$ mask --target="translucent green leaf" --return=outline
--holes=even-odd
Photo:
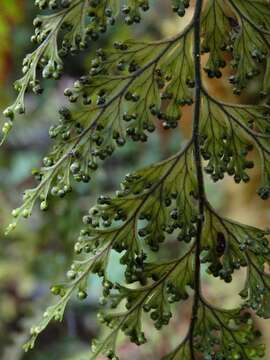
[[[216,77],[220,78],[222,74],[221,73],[220,68],[224,68],[226,64],[225,57],[225,52],[226,48],[229,43],[229,35],[230,27],[229,18],[226,14],[224,1],[216,0],[211,0],[206,3],[206,7],[203,13],[201,26],[203,39],[202,46],[202,51],[209,54],[207,62],[204,68],[210,78]]]
[[[227,310],[218,309],[205,302],[199,304],[198,319],[195,330],[195,348],[197,352],[203,355],[204,359],[210,359],[214,356],[218,359],[232,359],[259,360],[264,356],[264,346],[257,342],[258,333],[254,329],[253,322],[248,313],[241,313],[239,309]]]

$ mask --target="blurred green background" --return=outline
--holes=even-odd
[[[140,25],[134,27],[120,26],[112,28],[97,44],[93,44],[87,52],[75,57],[71,57],[66,61],[65,74],[59,82],[46,81],[44,94],[38,97],[29,95],[27,99],[27,115],[16,120],[16,125],[8,141],[0,150],[0,336],[0,358],[6,360],[56,360],[81,359],[84,353],[89,351],[90,340],[100,332],[95,317],[100,289],[99,279],[90,279],[90,295],[86,301],[80,302],[74,299],[68,308],[62,324],[51,324],[38,341],[35,350],[27,354],[22,352],[22,345],[27,338],[30,326],[39,318],[47,305],[54,301],[49,291],[50,285],[62,280],[73,256],[73,247],[80,229],[82,216],[93,203],[99,194],[115,190],[124,174],[134,169],[161,159],[180,147],[181,142],[190,132],[191,124],[190,109],[185,109],[179,130],[165,132],[159,128],[146,145],[142,146],[130,142],[99,170],[94,179],[88,184],[76,184],[74,192],[68,197],[62,200],[51,200],[50,211],[41,214],[36,208],[30,220],[20,223],[15,232],[5,238],[4,231],[11,218],[10,214],[12,209],[20,204],[23,190],[34,186],[34,180],[31,175],[31,169],[39,166],[50,145],[48,134],[48,127],[57,121],[57,108],[65,102],[63,90],[86,70],[92,50],[110,43],[116,39],[134,36],[142,38],[159,38],[179,31],[185,20],[174,17],[170,11],[169,2],[159,1],[152,1],[153,10]],[[32,22],[37,13],[32,0],[0,0],[0,108],[4,109],[15,97],[12,87],[13,81],[21,76],[21,64],[24,55],[31,50],[30,37],[33,31]],[[216,186],[207,181],[208,194],[213,204],[221,211],[236,219],[255,225],[266,226],[269,221],[269,202],[263,203],[256,198],[255,191],[259,176],[258,171],[254,170],[252,183],[241,187],[235,186],[229,178]],[[123,359],[143,359],[156,360],[161,353],[168,351],[184,332],[188,321],[188,304],[184,304],[179,312],[180,326],[176,318],[161,338],[155,333],[156,340],[147,346],[144,355],[133,346],[123,342],[121,346]],[[240,300],[235,294],[243,281],[243,273],[239,272],[234,282],[228,286],[224,296],[225,285],[211,279],[206,279],[205,291],[211,301],[228,306],[234,305]],[[231,96],[225,81],[217,82],[213,80],[206,85],[218,96],[235,101]],[[117,255],[113,261],[113,277],[117,279],[121,276]],[[266,339],[269,332],[267,322],[261,321],[257,324],[264,332]],[[255,82],[241,100],[246,100],[252,96],[256,90]],[[192,8],[186,17],[189,18]]]

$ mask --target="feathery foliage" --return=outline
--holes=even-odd
[[[266,0],[196,0],[193,17],[183,30],[171,37],[159,41],[145,42],[134,39],[116,42],[110,47],[98,50],[93,54],[89,71],[74,83],[73,88],[65,89],[65,94],[73,106],[59,108],[59,122],[48,130],[53,142],[52,150],[44,157],[41,169],[34,174],[38,183],[34,189],[26,190],[21,207],[13,211],[14,220],[7,229],[7,233],[14,229],[19,219],[29,217],[38,201],[42,210],[47,210],[51,196],[65,197],[71,191],[73,181],[89,182],[100,165],[129,139],[144,143],[155,129],[156,118],[162,122],[164,129],[175,129],[181,119],[182,107],[194,104],[192,137],[179,152],[167,159],[127,175],[113,197],[100,196],[83,219],[84,224],[75,246],[76,258],[67,273],[67,280],[62,284],[53,285],[51,291],[60,299],[45,311],[40,323],[32,328],[30,340],[25,346],[26,350],[32,348],[38,336],[52,320],[62,320],[68,302],[74,293],[81,301],[87,297],[87,280],[92,273],[102,277],[103,291],[99,320],[109,328],[104,338],[93,342],[91,360],[104,353],[109,359],[119,359],[117,352],[118,339],[121,332],[138,346],[145,343],[144,323],[148,316],[158,330],[169,324],[177,308],[173,303],[182,303],[192,296],[193,303],[189,329],[186,336],[163,360],[220,359],[238,359],[255,360],[264,357],[264,345],[260,343],[249,309],[264,318],[270,318],[270,250],[267,237],[270,233],[223,217],[209,204],[204,185],[204,174],[210,174],[213,181],[219,181],[226,175],[233,177],[236,183],[250,181],[249,170],[255,165],[248,157],[253,148],[258,152],[262,175],[258,195],[264,200],[270,197],[270,109],[268,104],[270,75],[270,2]],[[23,77],[14,83],[19,95],[14,103],[3,112],[7,119],[3,127],[3,138],[7,136],[17,115],[25,112],[25,92],[42,93],[42,78],[59,79],[63,71],[65,56],[84,50],[111,26],[115,26],[123,20],[127,25],[140,22],[144,11],[150,8],[147,0],[125,0],[121,6],[117,0],[35,0],[36,6],[47,11],[34,20],[35,32],[31,39],[36,45],[36,49],[23,60]],[[210,95],[202,81],[202,70],[210,77],[220,78],[229,58],[233,73],[229,80],[237,96],[249,85],[251,79],[261,73],[264,79],[261,85],[261,101],[254,105],[242,105],[226,103]],[[243,300],[238,308],[228,310],[217,308],[206,299],[202,291],[202,264],[206,264],[207,274],[231,283],[235,269],[246,268],[246,282],[240,294]],[[121,254],[120,261],[125,269],[125,282],[121,284],[112,282],[108,269],[112,250]],[[160,257],[160,248],[168,239],[180,242],[180,249],[173,259]],[[182,17],[190,5],[188,0],[171,0],[172,11]],[[203,70],[201,60],[204,53],[207,59]]]

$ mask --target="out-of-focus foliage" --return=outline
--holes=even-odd
[[[11,70],[11,66],[10,62],[12,58],[11,53],[12,50],[10,46],[11,41],[12,37],[12,28],[17,25],[21,22],[23,17],[22,14],[22,6],[20,1],[16,0],[4,0],[1,2],[0,21],[0,36],[1,40],[0,59],[0,83],[3,84],[7,80],[7,76],[10,70]]]

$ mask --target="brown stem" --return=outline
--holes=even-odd
[[[201,50],[200,37],[201,17],[203,2],[203,0],[196,0],[194,16],[194,55],[195,77],[195,97],[194,102],[193,125],[193,130],[192,135],[194,146],[194,157],[198,187],[198,214],[196,240],[195,260],[194,283],[194,296],[191,321],[190,325],[189,334],[191,358],[195,360],[194,341],[194,332],[197,319],[200,299],[201,285],[200,279],[201,265],[200,257],[201,251],[201,238],[204,220],[205,195],[204,188],[204,184],[202,164],[200,149],[200,138],[199,127],[200,123],[201,101],[202,84],[201,75]]]

